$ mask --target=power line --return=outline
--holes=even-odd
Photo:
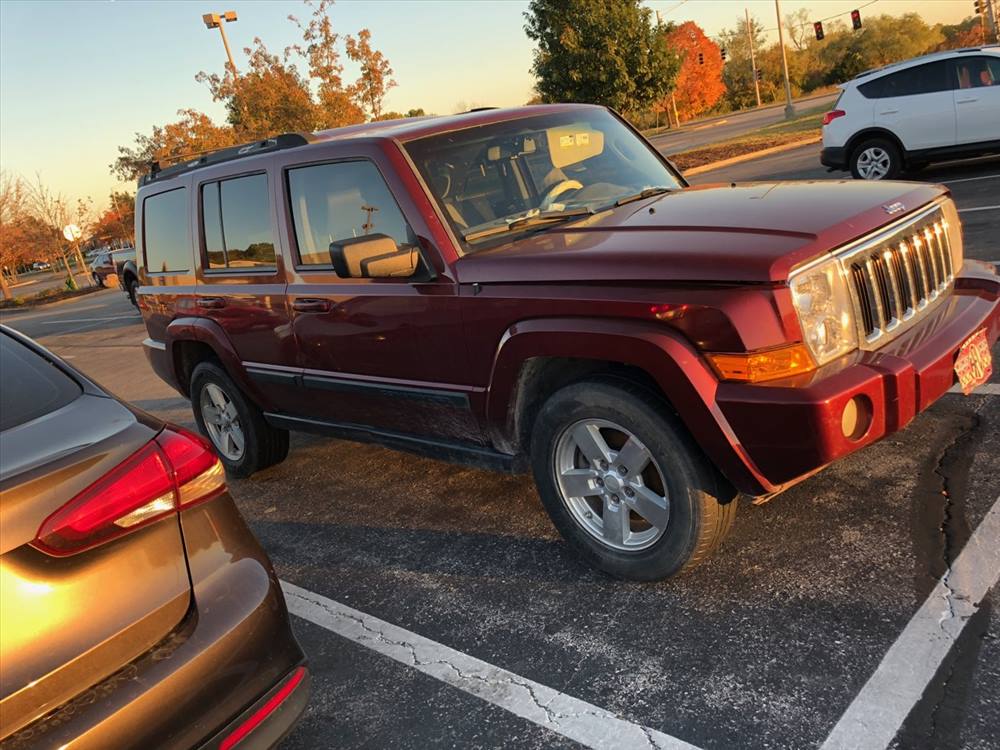
[[[688,2],[690,0],[681,0],[681,1],[667,10],[662,12],[664,16],[676,10]]]
[[[855,10],[859,10],[872,5],[880,0],[870,0],[867,2],[850,10],[837,13],[822,19],[818,19],[818,22],[825,22],[844,15],[848,15]],[[786,28],[801,28],[811,26],[817,21],[809,21],[789,27],[787,25]],[[762,33],[777,31],[777,27],[762,29]]]

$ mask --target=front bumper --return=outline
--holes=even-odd
[[[957,382],[953,368],[958,349],[972,334],[985,327],[991,348],[1000,334],[1000,280],[986,264],[967,260],[950,298],[921,323],[878,351],[860,352],[797,379],[760,385],[720,383],[716,395],[717,403],[749,461],[755,466],[765,493],[774,492],[863,447],[905,427],[919,413],[930,406]],[[858,396],[870,409],[870,426],[858,437],[846,437],[842,425],[842,416],[847,403]]]
[[[193,606],[171,634],[154,648],[76,698],[2,742],[3,750],[54,746],[67,750],[102,750],[106,748],[155,748],[186,750],[196,747],[217,750],[225,739],[257,713],[304,668],[304,656],[291,631],[282,592],[268,560],[227,494],[184,511],[180,518],[193,588]],[[290,730],[306,706],[310,679],[306,671],[238,744],[239,750],[256,750],[270,747]]]
[[[821,150],[820,159],[821,164],[832,169],[843,170],[848,170],[848,157],[846,148],[842,147],[825,147]]]

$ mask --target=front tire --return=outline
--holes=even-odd
[[[853,150],[850,160],[850,170],[855,179],[873,180],[896,179],[902,170],[902,158],[898,147],[889,140],[881,138],[874,138],[862,142]]]
[[[546,402],[535,423],[531,445],[532,467],[540,496],[553,522],[565,539],[593,566],[618,578],[641,581],[660,580],[697,565],[719,547],[731,528],[737,505],[734,493],[726,491],[724,482],[661,399],[630,383],[600,380],[583,382],[561,389]]]
[[[227,472],[234,477],[243,478],[282,461],[287,457],[289,446],[289,431],[272,427],[266,422],[260,409],[248,399],[220,365],[210,361],[198,364],[191,375],[190,388],[192,407],[199,430],[212,442]]]

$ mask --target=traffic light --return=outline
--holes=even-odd
[[[983,0],[975,0],[974,5],[976,15],[982,15],[984,12],[984,7]]]
[[[698,54],[698,64],[703,66],[704,62],[704,55],[701,51]]]
[[[858,30],[862,28],[862,23],[860,14],[859,10],[856,9],[851,11],[851,15],[852,25],[854,30]]]
[[[761,81],[763,78],[762,74],[762,70],[758,68],[755,72],[755,77],[757,81]]]
[[[816,38],[819,42],[824,39],[824,34],[822,22],[818,21],[813,24]]]
[[[727,58],[727,51],[725,47],[721,47],[723,48],[720,48],[720,53],[722,61],[725,62]]]

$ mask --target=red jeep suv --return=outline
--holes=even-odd
[[[316,432],[502,470],[532,470],[543,502],[558,529],[593,565],[620,577],[657,580],[699,562],[719,545],[733,522],[739,494],[762,499],[902,427],[959,381],[967,391],[989,377],[991,347],[998,337],[1000,282],[991,266],[963,259],[959,219],[946,188],[929,184],[810,182],[689,187],[670,163],[614,113],[596,106],[552,105],[367,124],[311,134],[284,135],[154,171],[141,181],[138,199],[139,301],[149,333],[144,347],[156,372],[191,400],[197,421],[232,474],[243,477],[286,458],[289,429]]]

